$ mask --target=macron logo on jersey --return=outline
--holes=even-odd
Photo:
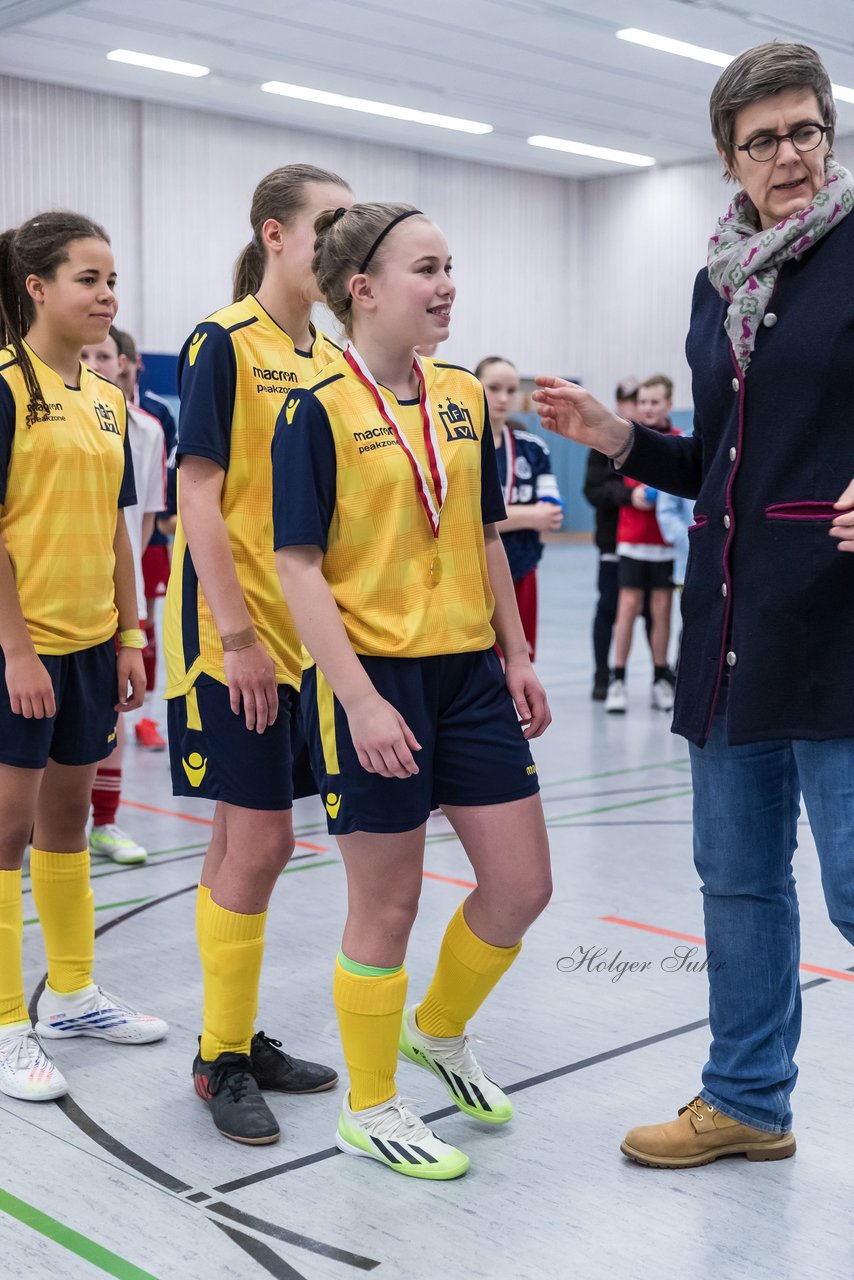
[[[285,411],[286,420],[289,425],[292,423],[299,403],[299,398],[290,398],[286,404]]]
[[[256,391],[277,394],[287,394],[291,387],[299,382],[295,372],[280,369],[262,368],[253,365],[252,373],[256,380]]]
[[[191,340],[189,348],[189,363],[191,367],[195,364],[196,359],[203,344],[207,337],[207,333],[202,334],[197,332]]]

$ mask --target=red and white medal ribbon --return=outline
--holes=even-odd
[[[392,432],[397,443],[407,457],[414,476],[416,492],[427,516],[433,536],[438,542],[440,527],[441,513],[447,496],[448,482],[427,392],[424,372],[419,356],[414,354],[413,366],[419,385],[419,405],[432,485],[432,491],[422,466],[409,445],[390,407],[381,392],[379,386],[362,358],[352,344],[347,344],[345,359],[356,377],[370,390],[379,413]]]
[[[506,466],[505,483],[503,487],[503,494],[505,506],[510,506],[512,499],[512,495],[515,479],[515,468],[516,452],[512,432],[505,424],[502,430],[502,443],[505,450],[505,462]]]

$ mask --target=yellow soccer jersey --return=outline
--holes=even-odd
[[[277,415],[289,391],[313,377],[340,354],[340,348],[318,332],[309,351],[300,351],[251,294],[242,300],[215,313],[199,326],[183,348],[179,363],[180,416],[177,458],[189,455],[210,458],[225,470],[221,506],[239,582],[258,637],[275,661],[277,682],[300,687],[300,643],[280,590],[273,551],[271,445]],[[201,588],[181,524],[179,470],[179,516],[164,615],[164,642],[167,670],[166,698],[184,695],[202,672],[225,683],[222,647],[219,634]]]
[[[59,656],[98,645],[115,634],[118,620],[114,581],[114,543],[118,508],[136,502],[128,443],[126,405],[120,390],[81,363],[78,387],[71,387],[27,348],[49,412],[27,426],[29,396],[21,369],[11,349],[0,350],[0,537],[11,560],[22,611],[37,653]]]
[[[360,382],[341,355],[320,377],[289,397],[278,420],[273,451],[275,546],[316,545],[324,549],[323,573],[333,593],[353,648],[359,654],[395,657],[419,657],[485,650],[496,641],[491,622],[494,602],[486,567],[483,525],[503,521],[505,513],[482,386],[470,372],[440,361],[423,361],[427,389],[448,483],[437,548],[424,508],[418,499],[411,465],[377,409],[370,390]],[[418,401],[400,403],[385,392],[402,432],[429,479],[430,474]],[[430,565],[437,551],[441,562],[441,577],[431,585]]]

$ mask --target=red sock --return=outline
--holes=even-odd
[[[155,688],[156,679],[157,649],[155,628],[153,624],[145,628],[145,632],[147,643],[143,651],[143,660],[148,692]]]
[[[122,770],[100,766],[97,771],[92,791],[93,823],[95,827],[114,824],[121,797]]]

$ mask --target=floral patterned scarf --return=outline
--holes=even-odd
[[[756,336],[775,288],[780,267],[786,262],[797,258],[818,241],[854,209],[854,179],[849,171],[832,159],[827,159],[825,184],[805,209],[786,218],[768,230],[757,230],[756,208],[744,190],[738,191],[725,215],[718,220],[718,230],[709,241],[708,268],[711,282],[728,306],[725,327],[740,368],[746,373],[755,346]]]

